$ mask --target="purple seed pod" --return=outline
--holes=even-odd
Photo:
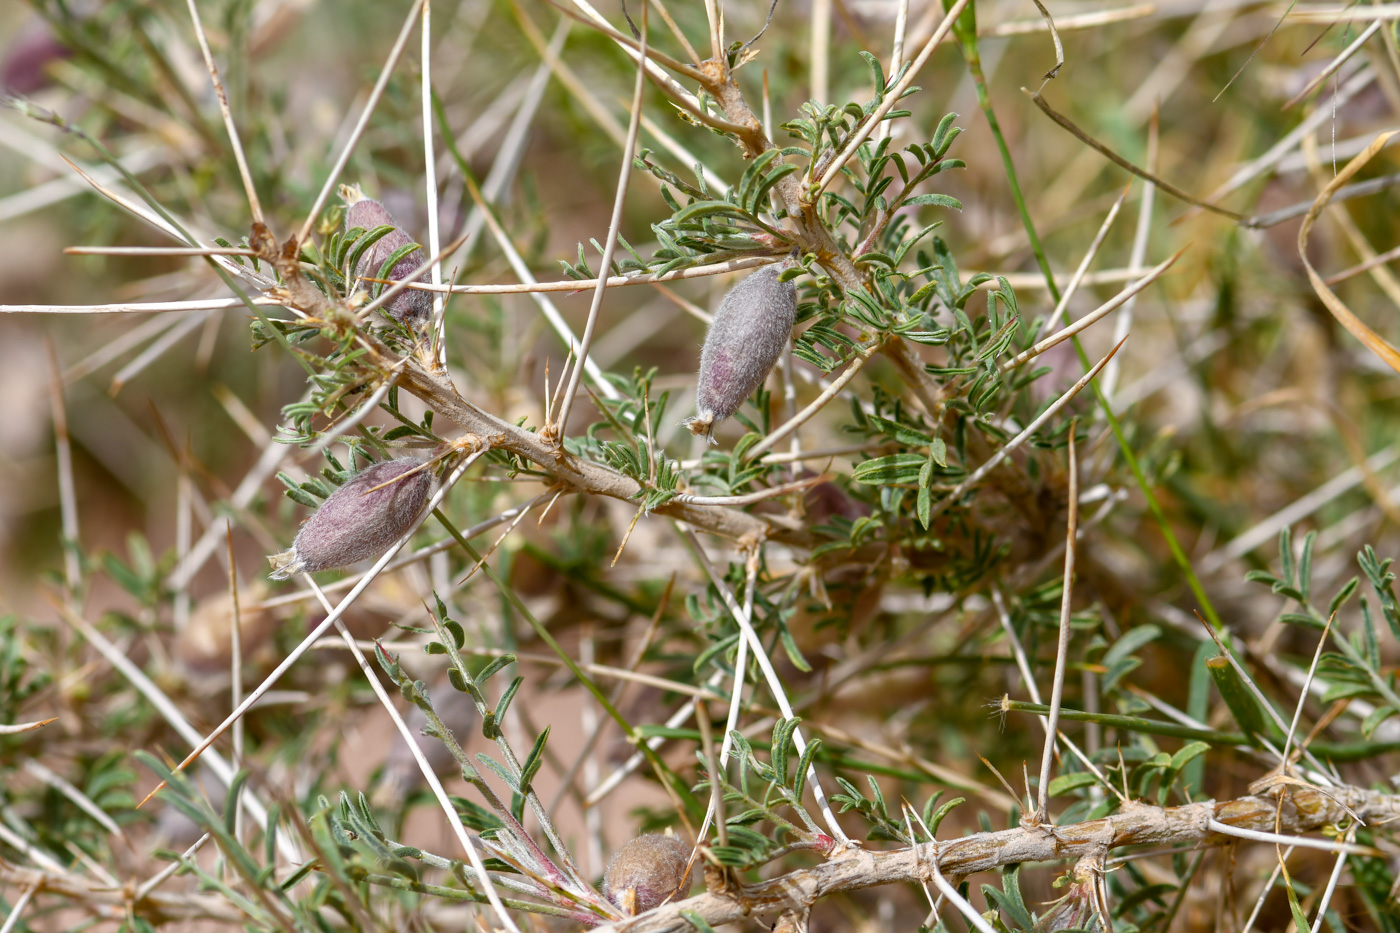
[[[301,572],[313,573],[338,568],[381,555],[414,526],[426,510],[433,481],[431,468],[423,468],[408,475],[423,464],[414,458],[400,458],[374,464],[357,474],[337,489],[303,525],[289,550],[268,557],[273,569],[271,578],[281,580]]]
[[[357,277],[377,277],[381,266],[394,252],[413,242],[379,201],[368,198],[350,201],[346,216],[346,230],[360,226],[367,232],[384,225],[392,225],[396,228],[379,239],[361,255],[356,271]],[[428,321],[432,314],[433,298],[432,293],[409,288],[403,291],[382,308],[385,314],[397,321],[420,326]],[[424,260],[421,250],[401,259],[389,273],[388,278],[400,282],[419,269]]]
[[[761,385],[787,345],[796,316],[796,290],[792,281],[778,281],[785,265],[776,264],[758,269],[736,285],[724,298],[709,328],[702,351],[697,390],[697,415],[684,422],[693,434],[704,435],[712,444],[714,427],[734,414],[745,400]]]
[[[648,834],[633,839],[613,856],[604,875],[603,895],[630,916],[647,912],[674,897],[683,897],[689,889],[687,868],[692,848],[675,836]]]

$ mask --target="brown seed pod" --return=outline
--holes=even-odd
[[[711,324],[702,350],[697,389],[697,415],[684,422],[693,434],[703,435],[714,444],[713,428],[735,413],[746,398],[761,385],[785,348],[790,337],[796,314],[796,290],[792,281],[778,281],[785,266],[778,264],[759,269],[740,282],[725,296]]]
[[[392,225],[395,229],[379,239],[361,255],[355,273],[357,277],[378,277],[381,265],[396,251],[414,242],[399,226],[397,222],[379,201],[365,197],[355,187],[343,186],[340,193],[349,206],[346,215],[346,230],[359,226],[367,232],[384,225]],[[385,314],[397,321],[420,326],[428,321],[432,314],[433,298],[431,293],[410,288],[401,292],[382,309]],[[401,281],[419,269],[424,259],[421,250],[403,257],[386,276],[393,281]]]
[[[411,529],[426,510],[432,485],[432,472],[427,467],[405,476],[423,464],[412,458],[401,458],[374,464],[357,474],[333,493],[301,528],[289,550],[268,557],[273,569],[271,578],[281,580],[301,571],[311,573],[343,567],[358,561],[379,556]]]
[[[689,875],[687,868],[692,848],[675,836],[648,834],[633,839],[613,856],[604,875],[603,894],[630,917],[646,912],[674,897],[683,897],[689,890]]]

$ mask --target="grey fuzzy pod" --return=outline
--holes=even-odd
[[[777,264],[759,269],[734,286],[724,298],[711,324],[702,349],[697,390],[697,415],[685,422],[693,434],[703,435],[713,443],[713,429],[721,422],[733,415],[747,398],[762,384],[787,345],[796,316],[796,289],[792,281],[778,281],[785,265]]]
[[[670,898],[684,896],[689,890],[687,867],[691,853],[691,847],[674,836],[647,834],[633,839],[613,856],[604,875],[603,893],[610,901],[630,915],[640,914],[659,906]]]
[[[408,476],[404,475],[423,464],[414,458],[400,458],[371,465],[340,486],[303,525],[289,550],[268,557],[273,569],[271,578],[281,580],[301,572],[313,573],[338,568],[381,555],[413,527],[426,510],[433,482],[431,469],[425,468]]]
[[[346,229],[360,227],[368,231],[387,224],[393,225],[395,229],[379,239],[361,255],[356,271],[357,277],[377,277],[381,266],[395,251],[413,242],[383,205],[377,200],[365,198],[350,203],[346,215]],[[383,312],[395,320],[413,325],[421,325],[428,321],[432,313],[433,299],[432,293],[409,288],[403,291],[382,308]],[[401,259],[393,268],[387,277],[395,281],[403,280],[419,269],[425,258],[420,250]]]

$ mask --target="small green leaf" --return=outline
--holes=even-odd
[[[1073,773],[1058,775],[1050,781],[1047,792],[1052,797],[1061,796],[1070,791],[1078,788],[1098,784],[1097,776],[1089,772],[1077,772]]]

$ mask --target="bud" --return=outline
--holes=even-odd
[[[346,230],[359,226],[367,232],[384,225],[393,225],[395,229],[383,236],[362,254],[355,273],[357,277],[377,277],[381,266],[395,251],[414,242],[398,225],[394,218],[380,202],[363,196],[357,188],[346,186],[340,192],[349,205],[346,215]],[[394,320],[412,325],[421,325],[429,319],[432,311],[433,299],[432,293],[409,288],[400,293],[381,309]],[[419,269],[424,259],[420,251],[403,257],[386,276],[393,281],[401,281]]]
[[[647,912],[674,897],[684,896],[689,890],[689,874],[687,868],[692,849],[682,841],[671,835],[647,834],[634,839],[615,854],[609,864],[604,877],[603,894],[630,917]]]
[[[1051,904],[1045,914],[1038,919],[1033,928],[1033,933],[1055,933],[1059,931],[1098,931],[1100,927],[1095,890],[1099,875],[1103,869],[1102,859],[1098,856],[1084,856],[1067,875],[1056,881],[1056,887],[1066,886],[1068,890],[1066,894]]]
[[[280,580],[301,572],[313,573],[343,567],[362,560],[379,556],[413,528],[426,509],[432,484],[432,472],[429,468],[404,476],[423,464],[414,458],[402,458],[371,465],[345,483],[331,495],[301,528],[290,550],[268,557],[273,569],[272,578]]]
[[[740,282],[725,296],[710,326],[702,351],[697,389],[697,415],[684,422],[693,434],[703,435],[713,443],[713,428],[735,413],[746,398],[759,388],[787,345],[796,317],[796,292],[794,283],[778,281],[784,265],[778,264],[759,269]]]

